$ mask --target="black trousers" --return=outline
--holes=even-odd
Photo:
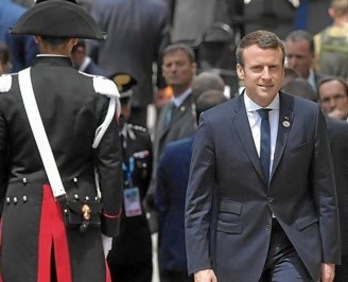
[[[109,262],[109,268],[112,280],[112,282],[151,282],[152,280],[152,260],[148,260],[148,261],[141,262],[133,264],[126,265],[110,264]]]
[[[268,255],[262,276],[259,282],[313,282],[313,281],[303,263],[297,254],[294,248],[279,224],[276,219],[273,219],[271,239]]]
[[[189,277],[186,271],[185,272],[177,271],[164,270],[160,270],[160,282],[192,282],[194,281],[193,277]]]

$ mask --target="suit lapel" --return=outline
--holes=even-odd
[[[245,151],[253,165],[258,174],[264,179],[263,173],[261,167],[260,161],[258,155],[253,138],[246,112],[244,102],[244,95],[240,95],[237,99],[236,106],[234,110],[235,113],[232,118],[233,123],[236,131],[240,139],[240,141]]]
[[[275,150],[271,178],[275,172],[278,165],[283,154],[285,146],[286,146],[294,118],[293,109],[294,98],[281,92],[280,97],[280,101],[279,122],[278,129],[276,146]]]

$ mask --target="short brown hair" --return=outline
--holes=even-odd
[[[259,47],[263,49],[276,49],[280,48],[282,52],[283,56],[283,65],[285,62],[285,51],[283,42],[273,33],[268,31],[262,30],[257,30],[259,31],[252,32],[246,35],[239,43],[236,52],[237,63],[241,65],[242,66],[244,66],[244,61],[243,52],[245,48],[256,44]]]

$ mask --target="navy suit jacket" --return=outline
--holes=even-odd
[[[169,143],[163,153],[158,166],[157,178],[156,201],[156,205],[158,213],[159,235],[159,242],[158,246],[159,256],[159,263],[160,269],[179,271],[187,271],[187,266],[185,240],[185,226],[184,221],[186,193],[189,174],[189,169],[191,158],[191,149],[193,141],[193,137],[189,137],[181,140]]]
[[[319,281],[320,267],[321,262],[336,263],[340,261],[339,244],[340,240],[338,222],[336,194],[333,177],[333,171],[325,121],[317,104],[300,98],[280,93],[279,125],[273,167],[270,182],[267,184],[263,176],[259,159],[250,128],[244,104],[244,94],[205,112],[201,115],[199,128],[195,136],[187,195],[186,210],[186,241],[189,273],[194,273],[202,269],[211,268],[215,271],[219,282],[237,281],[242,282],[258,281],[261,277],[268,251],[271,236],[272,212],[282,227],[314,281]]]

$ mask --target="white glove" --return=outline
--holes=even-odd
[[[107,235],[102,234],[101,237],[102,235],[102,240],[104,253],[105,257],[106,258],[108,254],[112,247],[112,242],[113,238],[111,237],[105,236]]]

